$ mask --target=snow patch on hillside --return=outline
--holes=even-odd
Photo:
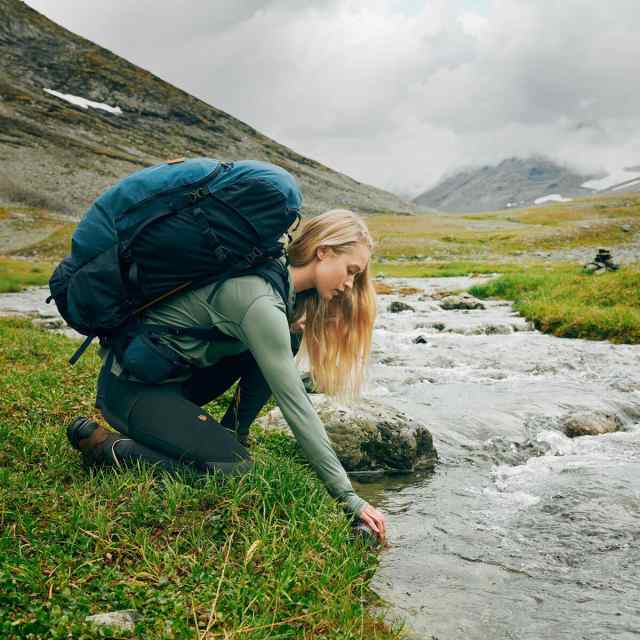
[[[551,194],[546,196],[540,197],[534,200],[534,204],[542,204],[548,202],[568,202],[574,200],[571,198],[566,198],[559,194]]]
[[[122,111],[120,107],[114,107],[104,103],[95,102],[87,99],[70,94],[66,94],[44,88],[45,92],[68,102],[76,106],[86,109],[91,108],[103,110],[116,115],[121,115]]]
[[[582,183],[582,187],[599,191],[613,187],[621,183],[640,178],[640,173],[636,171],[635,172],[631,172],[624,169],[618,169],[608,174],[606,177],[592,180]]]

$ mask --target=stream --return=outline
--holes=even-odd
[[[368,395],[402,410],[430,427],[440,458],[434,472],[357,485],[357,491],[387,514],[389,541],[372,587],[393,606],[392,616],[406,620],[415,637],[441,640],[556,639],[623,639],[640,637],[640,346],[555,338],[535,331],[504,301],[485,301],[486,310],[441,310],[438,291],[466,289],[481,278],[385,279],[385,284],[416,287],[421,292],[408,296],[380,295]],[[61,328],[53,307],[43,304],[47,289],[34,289],[23,293],[0,295],[0,314],[26,314],[46,328]],[[620,432],[570,439],[562,433],[562,419],[585,412],[603,412],[620,418]],[[416,310],[390,314],[387,304],[400,298]],[[423,344],[412,342],[421,335]]]
[[[503,301],[485,301],[486,310],[444,311],[432,294],[440,289],[465,289],[473,283],[467,278],[384,280],[387,284],[417,287],[426,293],[405,297],[379,296],[379,314],[374,337],[373,367],[368,395],[401,409],[430,427],[440,458],[434,473],[357,486],[359,493],[387,514],[390,546],[383,554],[373,587],[420,638],[457,639],[599,639],[640,638],[640,346],[557,338],[536,332]],[[604,435],[567,438],[560,427],[563,417],[594,411],[619,416],[622,430]],[[416,310],[390,314],[386,309],[390,301],[402,299]],[[412,343],[419,334],[427,343]]]

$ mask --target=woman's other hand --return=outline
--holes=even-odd
[[[371,528],[378,538],[381,544],[384,544],[386,536],[385,523],[385,518],[382,512],[370,505],[367,505],[359,516],[361,520]]]
[[[296,334],[304,332],[306,320],[306,314],[304,314],[295,322],[290,325],[290,332]]]

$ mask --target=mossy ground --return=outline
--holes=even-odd
[[[39,261],[35,262],[25,260],[13,259],[0,256],[0,293],[18,292],[22,290],[27,286],[41,286],[47,283],[53,268],[53,263]]]
[[[443,262],[478,260],[502,261],[516,259],[522,254],[551,250],[626,244],[640,229],[640,194],[624,194],[613,196],[603,196],[550,205],[475,214],[422,214],[414,216],[382,215],[370,216],[367,221],[377,243],[376,256],[391,259],[401,256],[420,256]],[[630,231],[622,230],[626,225]]]
[[[405,262],[374,262],[372,266],[373,275],[382,274],[387,277],[410,278],[452,277],[474,275],[484,275],[519,272],[527,268],[528,264],[507,262],[460,261],[456,260],[448,261],[429,261],[414,260]]]
[[[94,386],[99,361],[93,349],[72,369],[65,361],[76,344],[66,338],[32,327],[27,321],[0,319],[0,433],[3,442],[0,457],[0,638],[131,638],[132,633],[100,633],[83,621],[87,615],[133,607],[143,615],[133,636],[146,639],[263,638],[398,638],[365,608],[376,599],[367,586],[377,560],[361,543],[351,541],[349,523],[287,437],[258,435],[251,450],[256,462],[255,473],[235,479],[184,477],[176,479],[146,468],[123,471],[105,470],[88,473],[81,467],[79,454],[68,445],[63,428],[76,414],[93,415]],[[218,417],[223,411],[229,395],[209,407]]]
[[[539,267],[524,273],[506,274],[486,284],[473,287],[469,291],[480,298],[495,297],[513,300],[516,310],[532,321],[539,330],[561,337],[595,339],[606,339],[613,342],[636,344],[640,343],[640,266],[628,266],[618,271],[605,273],[601,275],[587,274],[574,265]]]

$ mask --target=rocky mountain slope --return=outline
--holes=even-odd
[[[446,178],[433,188],[416,197],[414,201],[419,207],[445,211],[490,211],[534,204],[536,199],[556,194],[564,198],[590,195],[595,191],[580,186],[593,176],[580,175],[545,158],[531,158],[527,159],[509,158],[494,166],[487,166],[460,171]]]
[[[167,83],[108,51],[60,27],[18,0],[0,0],[0,201],[39,206],[78,216],[104,188],[119,178],[142,167],[176,157],[208,156],[228,160],[249,158],[270,161],[287,169],[299,179],[305,198],[305,213],[312,213],[335,207],[348,207],[364,212],[396,211],[411,212],[415,207],[392,194],[358,182],[271,140],[246,124]]]

